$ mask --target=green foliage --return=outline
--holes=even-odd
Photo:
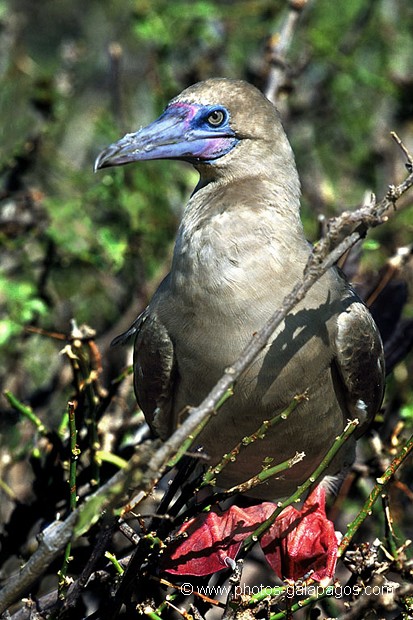
[[[324,0],[317,0],[307,14],[307,23],[302,32],[303,36],[295,39],[293,53],[297,62],[302,61],[309,60],[308,68],[300,77],[300,87],[294,95],[300,107],[305,101],[313,133],[310,144],[306,136],[307,147],[317,154],[319,167],[329,188],[333,190],[326,198],[327,207],[343,207],[359,204],[365,189],[382,190],[380,160],[392,146],[389,133],[394,127],[391,110],[396,111],[400,88],[412,67],[411,61],[406,60],[407,48],[413,53],[412,39],[408,43],[405,36],[413,24],[412,7],[400,2],[389,3],[385,1],[373,2],[354,0],[338,4]],[[301,123],[298,130],[298,140],[300,145],[305,135]],[[298,147],[299,164],[305,168],[310,166],[301,163],[302,155]],[[397,76],[395,62],[401,71]],[[295,139],[295,125],[291,127]]]
[[[6,279],[0,272],[0,300],[3,300],[5,313],[6,317],[0,319],[0,346],[2,346],[11,338],[18,335],[22,331],[23,327],[39,317],[44,316],[47,310],[46,304],[37,295],[35,284],[33,282],[16,279],[12,280]]]
[[[400,411],[400,415],[402,420],[404,420],[406,424],[409,428],[413,428],[413,403],[409,402],[402,407]]]

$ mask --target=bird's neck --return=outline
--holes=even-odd
[[[181,228],[188,227],[192,229],[197,228],[210,224],[213,218],[226,211],[230,214],[235,227],[238,218],[249,213],[252,227],[259,225],[259,213],[268,212],[267,224],[280,234],[285,232],[286,237],[299,235],[304,238],[300,214],[300,187],[298,177],[294,169],[294,174],[290,175],[271,176],[267,171],[257,174],[255,170],[246,168],[240,178],[229,173],[215,178],[202,173],[200,179],[184,211]]]
[[[288,270],[292,277],[299,277],[302,273],[309,251],[299,216],[298,197],[294,197],[283,187],[271,180],[244,177],[242,181],[224,183],[216,180],[199,187],[192,196],[184,212],[175,246],[172,268],[172,283],[177,289],[184,291],[189,282],[203,283],[204,289],[231,289],[236,279],[239,287],[253,287],[255,280],[261,280],[269,275],[276,278]]]
[[[290,145],[283,131],[278,137],[275,148],[273,143],[267,144],[257,140],[244,140],[226,155],[212,164],[199,164],[195,166],[200,174],[200,180],[194,191],[187,210],[195,209],[201,212],[205,209],[205,205],[222,203],[222,194],[231,195],[232,201],[227,204],[236,206],[240,202],[248,206],[253,210],[258,205],[266,205],[274,209],[274,222],[278,212],[291,228],[302,227],[299,216],[301,189],[293,153]]]

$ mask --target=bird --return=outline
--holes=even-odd
[[[96,159],[95,170],[146,160],[167,159],[188,161],[199,173],[199,181],[184,208],[175,243],[170,270],[144,310],[120,340],[134,337],[134,385],[136,398],[152,431],[165,441],[181,423],[190,407],[198,406],[250,340],[280,306],[285,296],[301,278],[312,248],[306,238],[300,216],[300,183],[293,152],[275,106],[254,86],[240,79],[212,78],[190,86],[169,102],[159,119],[109,145]],[[263,500],[287,497],[314,472],[348,421],[358,417],[362,432],[380,408],[384,389],[384,361],[381,337],[369,311],[337,268],[332,267],[323,275],[277,329],[261,353],[237,381],[233,392],[197,438],[195,447],[204,453],[213,467],[245,437],[253,435],[264,421],[280,415],[298,394],[307,396],[285,420],[271,427],[264,437],[244,447],[220,472],[215,481],[218,488],[231,489],[259,473],[270,462],[276,465],[303,451],[304,458],[286,471],[249,491],[249,495]],[[354,461],[356,440],[353,434],[324,473],[328,485],[338,484]]]

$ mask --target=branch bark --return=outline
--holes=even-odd
[[[291,0],[289,3],[289,10],[281,29],[279,33],[273,34],[270,39],[268,52],[270,65],[270,69],[264,94],[275,105],[278,100],[279,94],[286,82],[287,66],[286,56],[292,42],[301,14],[306,6],[308,0]]]

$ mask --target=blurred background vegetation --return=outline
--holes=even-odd
[[[63,342],[42,332],[68,335],[72,318],[95,329],[103,361],[102,383],[106,387],[127,362],[127,349],[110,350],[110,340],[132,323],[167,267],[180,212],[197,180],[191,166],[174,162],[149,162],[93,174],[93,161],[101,149],[128,131],[133,131],[157,117],[170,98],[192,83],[213,76],[244,78],[264,89],[270,68],[269,49],[289,10],[286,0],[113,0],[0,0],[0,385],[31,406],[51,428],[57,428],[72,388],[66,357],[59,355]],[[317,239],[320,213],[329,216],[360,204],[367,190],[383,196],[389,184],[403,179],[405,162],[388,132],[395,130],[413,151],[413,3],[405,0],[311,0],[304,11],[288,53],[285,80],[278,102],[296,157],[303,188],[303,217],[309,239]],[[361,272],[375,274],[398,247],[411,244],[413,228],[412,198],[408,196],[391,222],[370,235],[363,254]],[[31,491],[21,482],[21,468],[13,475],[22,441],[33,441],[25,423],[3,398],[0,425],[4,440],[1,450],[0,477],[12,487],[20,502],[25,502]],[[407,357],[392,376],[389,399],[396,399],[410,423],[412,359]],[[125,408],[136,409],[128,390]],[[404,312],[411,317],[412,307],[407,303]],[[15,456],[10,463],[10,446]]]

